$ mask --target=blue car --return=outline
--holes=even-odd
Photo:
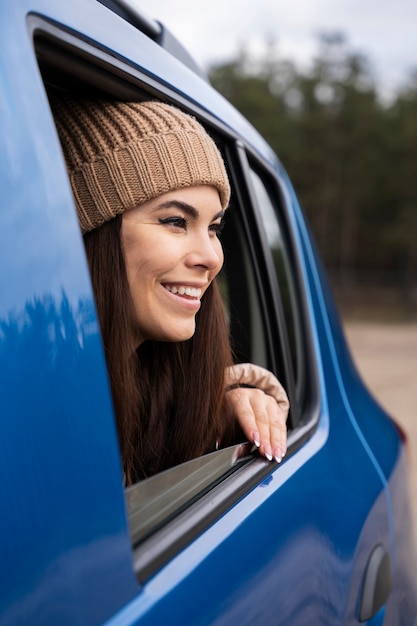
[[[291,183],[277,156],[244,118],[214,90],[178,41],[160,23],[147,18],[131,0],[20,0],[0,3],[0,198],[0,624],[37,626],[225,625],[417,625],[417,562],[411,524],[405,435],[369,394],[353,366],[324,274]],[[107,372],[83,242],[48,96],[58,91],[107,95],[121,99],[159,98],[193,114],[213,135],[224,157],[232,183],[232,200],[223,238],[226,260],[221,282],[237,359],[267,367],[283,382],[292,403],[288,423],[288,453],[282,464],[268,462],[244,443],[197,458],[125,489]]]

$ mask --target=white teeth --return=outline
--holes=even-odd
[[[202,294],[202,289],[182,286],[177,287],[175,286],[169,286],[165,285],[165,288],[173,294],[186,295],[191,297],[200,298]]]

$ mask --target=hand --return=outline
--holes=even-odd
[[[237,387],[226,392],[226,400],[232,413],[238,421],[246,437],[258,447],[261,454],[271,461],[273,457],[279,464],[287,452],[287,436],[286,423],[289,407],[288,400],[284,396],[280,402],[260,389],[244,387]]]

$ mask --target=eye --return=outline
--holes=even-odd
[[[187,228],[188,221],[186,217],[180,216],[172,216],[165,218],[160,218],[158,223],[170,226],[172,226],[177,229],[179,229],[186,230]]]
[[[225,223],[223,219],[221,222],[212,224],[209,227],[209,231],[213,233],[218,237],[220,237],[224,227],[224,225]]]

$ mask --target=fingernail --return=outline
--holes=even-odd
[[[275,448],[274,452],[274,456],[275,460],[279,463],[281,463],[282,459],[284,455],[281,451],[281,449],[279,448]]]
[[[266,457],[268,461],[272,461],[272,451],[269,445],[266,445],[264,449],[265,457]]]
[[[279,447],[275,447],[274,450],[274,457],[277,458],[277,457],[282,458],[282,449]]]
[[[253,441],[255,446],[259,448],[260,446],[260,444],[259,433],[255,432],[253,434]]]

